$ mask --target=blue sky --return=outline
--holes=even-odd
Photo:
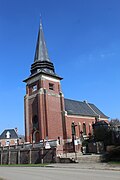
[[[120,9],[120,0],[0,0],[0,88],[0,133],[7,128],[11,128],[18,127],[19,134],[24,134],[24,105],[25,85],[22,81],[30,75],[30,67],[33,62],[38,31],[40,18],[40,14],[42,14],[43,27],[48,50],[51,61],[53,62],[56,70],[56,73],[64,78],[61,83],[63,92],[65,97],[81,101],[86,100],[89,102],[93,103],[107,115],[111,118],[120,118]]]

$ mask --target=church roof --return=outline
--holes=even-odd
[[[98,109],[94,104],[88,103],[86,101],[82,101],[84,102],[68,99],[64,99],[65,103],[65,111],[67,111],[67,114],[70,115],[77,115],[86,116],[99,117],[100,115],[100,118],[108,118],[105,114]]]
[[[17,139],[18,137],[18,136],[15,130],[13,129],[7,129],[5,130],[4,130],[0,136],[0,139]],[[9,138],[7,137],[7,133],[9,133]]]

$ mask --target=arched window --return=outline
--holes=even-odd
[[[83,135],[86,135],[86,125],[87,124],[83,123]]]
[[[33,131],[40,129],[39,128],[38,120],[38,116],[36,115],[32,117],[34,118],[32,120],[33,126]]]
[[[89,122],[89,134],[90,136],[92,132],[91,131],[91,124]]]

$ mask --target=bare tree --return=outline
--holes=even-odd
[[[113,119],[111,119],[109,124],[111,124],[109,125],[113,127],[120,126],[120,120],[117,118]]]

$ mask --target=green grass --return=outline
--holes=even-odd
[[[116,165],[120,165],[120,161],[111,161],[107,164]]]
[[[13,164],[7,165],[9,164],[2,164],[4,165],[0,165],[0,167],[45,167],[49,164]],[[1,179],[0,178],[0,180],[1,180]]]

